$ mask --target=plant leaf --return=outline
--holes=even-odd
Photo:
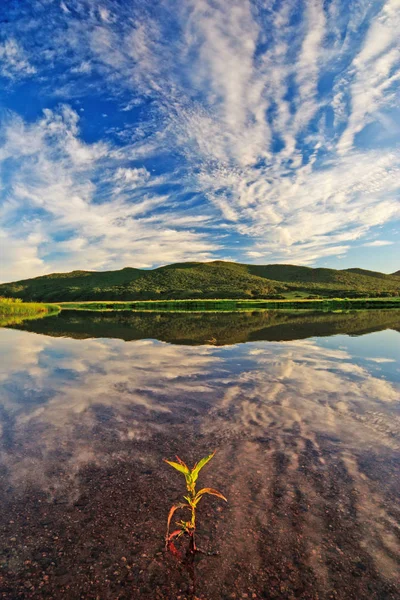
[[[172,517],[176,511],[177,510],[181,508],[186,508],[190,509],[188,505],[184,503],[180,503],[172,506],[169,512],[167,522],[167,528],[166,539],[168,539],[169,533],[169,529]]]
[[[169,541],[175,537],[183,535],[184,531],[181,529],[179,529],[174,531],[168,536],[168,540],[166,541]]]
[[[165,462],[171,466],[185,475],[185,476],[190,473],[189,469],[186,465],[177,463],[166,459],[164,459],[164,463]]]
[[[191,472],[192,480],[195,483],[197,479],[200,471],[213,457],[215,455],[216,451],[214,449],[214,452],[200,460],[193,468]]]
[[[172,540],[176,537],[181,537],[184,533],[185,532],[181,529],[175,529],[165,540],[165,549],[167,550],[171,550],[172,554],[175,554],[178,558],[182,558],[182,554],[175,546]]]
[[[176,457],[176,458],[179,464],[186,468],[189,472],[190,470],[187,466],[185,462],[181,459],[180,458],[177,454]]]
[[[180,530],[177,530],[172,533],[171,533],[170,537],[166,542],[166,550],[168,550],[180,560],[183,560],[183,556],[182,552],[178,550],[172,541],[174,537],[178,537],[178,538],[184,533]]]
[[[203,495],[207,494],[216,496],[222,499],[227,502],[226,498],[223,494],[216,490],[212,488],[204,488],[200,490],[199,490],[196,495],[194,499],[195,506],[196,505],[197,505]]]

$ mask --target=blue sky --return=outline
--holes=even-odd
[[[3,0],[0,21],[0,205],[1,281],[8,281],[52,272],[79,269],[104,270],[131,266],[147,268],[178,261],[222,259],[263,264],[276,262],[342,268],[356,266],[389,272],[399,269],[400,189],[400,0],[184,0]]]

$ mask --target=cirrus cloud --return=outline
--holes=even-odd
[[[344,256],[354,245],[367,246],[369,232],[398,220],[400,213],[398,200],[400,160],[398,141],[400,59],[396,33],[400,25],[399,1],[354,2],[350,11],[343,0],[335,0],[328,6],[320,0],[312,0],[304,5],[296,0],[270,6],[250,0],[189,0],[183,4],[172,0],[163,0],[153,9],[138,0],[129,5],[109,0],[96,7],[88,0],[67,0],[59,6],[47,6],[47,17],[36,27],[45,5],[38,1],[36,12],[21,10],[7,28],[7,57],[20,53],[13,72],[13,85],[36,71],[29,93],[42,95],[50,107],[34,117],[23,112],[3,121],[3,231],[13,239],[25,239],[28,234],[40,235],[42,241],[33,251],[39,258],[38,271],[87,267],[152,266],[175,260],[223,258],[261,262],[280,261],[313,264],[330,257]],[[60,230],[68,230],[70,240],[80,239],[81,252],[68,251]],[[22,263],[7,270],[16,274],[27,268]],[[21,40],[25,31],[31,32],[22,52]],[[38,213],[38,206],[47,213],[52,205],[50,220]],[[55,99],[64,103],[61,109],[54,108]],[[59,207],[73,215],[59,215]],[[22,224],[14,228],[18,213]]]

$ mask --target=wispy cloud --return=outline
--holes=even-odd
[[[352,80],[350,91],[351,112],[349,116],[346,128],[340,140],[338,148],[341,153],[351,150],[355,135],[361,131],[369,121],[373,120],[374,114],[381,105],[397,103],[395,85],[400,79],[400,48],[398,38],[398,34],[400,26],[400,5],[399,0],[388,0],[371,23],[360,52],[354,57],[349,70],[349,76]]]
[[[54,94],[66,104],[90,98],[88,118],[95,102],[113,104],[98,111],[113,117],[114,122],[88,143],[75,111],[48,112],[32,126],[15,119],[12,129],[5,123],[8,148],[20,129],[27,141],[19,137],[21,164],[14,163],[13,185],[7,187],[7,207],[16,202],[23,206],[21,189],[29,188],[24,201],[63,187],[65,198],[84,198],[81,214],[97,225],[89,235],[71,217],[67,224],[79,239],[90,239],[87,264],[95,268],[119,265],[129,260],[148,266],[174,259],[232,256],[259,262],[289,261],[311,264],[328,256],[344,256],[351,246],[370,243],[365,239],[371,229],[399,218],[400,212],[398,201],[400,160],[395,123],[399,119],[400,60],[397,33],[400,27],[399,0],[347,4],[339,0],[329,4],[314,0],[304,4],[291,0],[275,7],[249,0],[189,0],[183,4],[173,0],[163,0],[153,9],[138,0],[129,5],[104,0],[98,7],[88,1],[70,0],[49,11],[56,47],[50,50],[47,35],[32,28],[32,41],[21,64],[21,77],[35,63],[43,90],[54,100]],[[51,227],[27,222],[25,229],[53,240],[50,252],[37,251],[46,264],[57,250],[57,236]],[[107,246],[115,222],[115,239],[123,239],[131,250],[117,258],[117,251]],[[213,225],[230,233],[225,241],[204,230],[211,217]],[[34,163],[35,178],[43,181],[34,194],[25,176]],[[167,242],[168,223],[181,224],[174,245]],[[58,264],[64,268],[75,264],[79,254],[65,254]],[[19,44],[19,32],[31,25],[24,15],[12,35]],[[59,170],[58,182],[49,184],[48,177]],[[144,241],[154,237],[154,245],[144,251]],[[32,61],[34,49],[41,60]]]
[[[367,247],[381,247],[385,246],[392,245],[394,242],[387,240],[373,240],[375,241],[368,242],[364,244],[363,245]]]
[[[35,73],[36,71],[35,67],[30,64],[27,54],[15,39],[12,38],[0,43],[0,75],[7,78],[14,79],[31,75]]]
[[[4,201],[0,211],[0,217],[5,226],[2,233],[7,259],[2,265],[1,275],[4,280],[14,278],[16,272],[23,276],[32,275],[51,270],[76,268],[78,261],[82,268],[95,269],[124,267],[128,264],[145,267],[157,263],[173,262],[182,259],[207,259],[216,247],[215,243],[205,235],[188,229],[179,222],[180,209],[169,211],[171,199],[157,192],[157,186],[152,186],[150,174],[143,168],[137,169],[119,166],[128,162],[122,152],[114,156],[112,148],[104,143],[85,144],[79,139],[78,115],[67,106],[56,112],[47,110],[39,122],[27,126],[18,118],[12,116],[4,130],[5,142],[0,153],[0,162],[8,168],[8,182]],[[145,221],[155,207],[163,207],[163,212],[150,222]]]

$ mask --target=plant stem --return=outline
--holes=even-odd
[[[195,530],[196,524],[195,519],[196,521],[195,508],[193,505],[191,508],[192,517],[191,515],[191,525],[193,529],[194,530]]]
[[[190,551],[195,553],[196,549],[195,537],[196,521],[196,508],[194,504],[191,504],[191,525],[190,546]],[[193,501],[195,496],[195,488],[191,494],[192,501]]]

